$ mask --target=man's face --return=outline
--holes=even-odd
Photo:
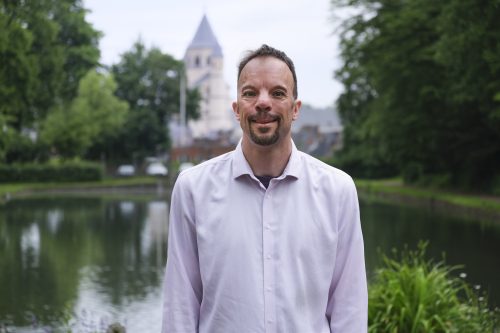
[[[271,146],[291,137],[291,122],[297,118],[301,102],[294,99],[293,94],[294,83],[291,71],[283,61],[273,57],[258,57],[249,61],[242,70],[238,82],[238,94],[237,101],[233,103],[233,110],[240,124],[244,134],[243,140],[249,140],[255,144],[262,146]]]

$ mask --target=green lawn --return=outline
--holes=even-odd
[[[454,192],[435,189],[418,187],[406,185],[399,179],[371,180],[356,179],[355,182],[358,190],[370,193],[392,194],[404,197],[438,201],[467,208],[479,209],[493,212],[500,213],[500,197],[489,196],[485,195],[478,195]]]
[[[145,177],[115,178],[106,178],[101,181],[87,182],[54,183],[26,183],[4,184],[0,184],[0,200],[8,195],[15,196],[16,193],[22,192],[44,190],[49,190],[71,188],[79,188],[84,189],[88,188],[109,187],[123,186],[144,185],[150,185],[158,183],[156,177],[149,177],[143,176]]]

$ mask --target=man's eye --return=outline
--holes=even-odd
[[[285,97],[286,95],[287,94],[283,91],[280,90],[276,91],[275,91],[271,94],[275,97]]]
[[[256,93],[252,91],[244,91],[243,93],[242,91],[242,96],[245,97],[252,97],[256,95]]]

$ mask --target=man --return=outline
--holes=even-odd
[[[243,131],[243,136],[235,151],[215,158],[181,173],[173,189],[170,218],[168,253],[164,294],[163,333],[186,332],[233,332],[362,333],[367,331],[367,294],[363,244],[356,191],[352,180],[348,175],[297,150],[291,139],[291,123],[298,117],[301,103],[297,98],[297,81],[293,63],[283,52],[264,45],[242,59],[238,69],[238,96],[232,107]]]

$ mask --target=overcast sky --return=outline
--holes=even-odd
[[[295,63],[298,79],[299,98],[304,102],[319,107],[332,106],[342,87],[333,77],[333,71],[341,65],[338,56],[338,37],[333,34],[334,26],[329,0],[249,0],[244,2],[235,0],[100,0],[83,0],[85,7],[91,11],[86,19],[104,34],[100,42],[101,62],[108,65],[118,62],[121,54],[131,49],[132,45],[140,37],[147,47],[155,46],[178,59],[182,59],[186,49],[191,41],[204,14],[206,14],[224,54],[224,75],[231,89],[231,97],[236,96],[236,66],[244,51],[255,48],[265,43],[285,51]]]

